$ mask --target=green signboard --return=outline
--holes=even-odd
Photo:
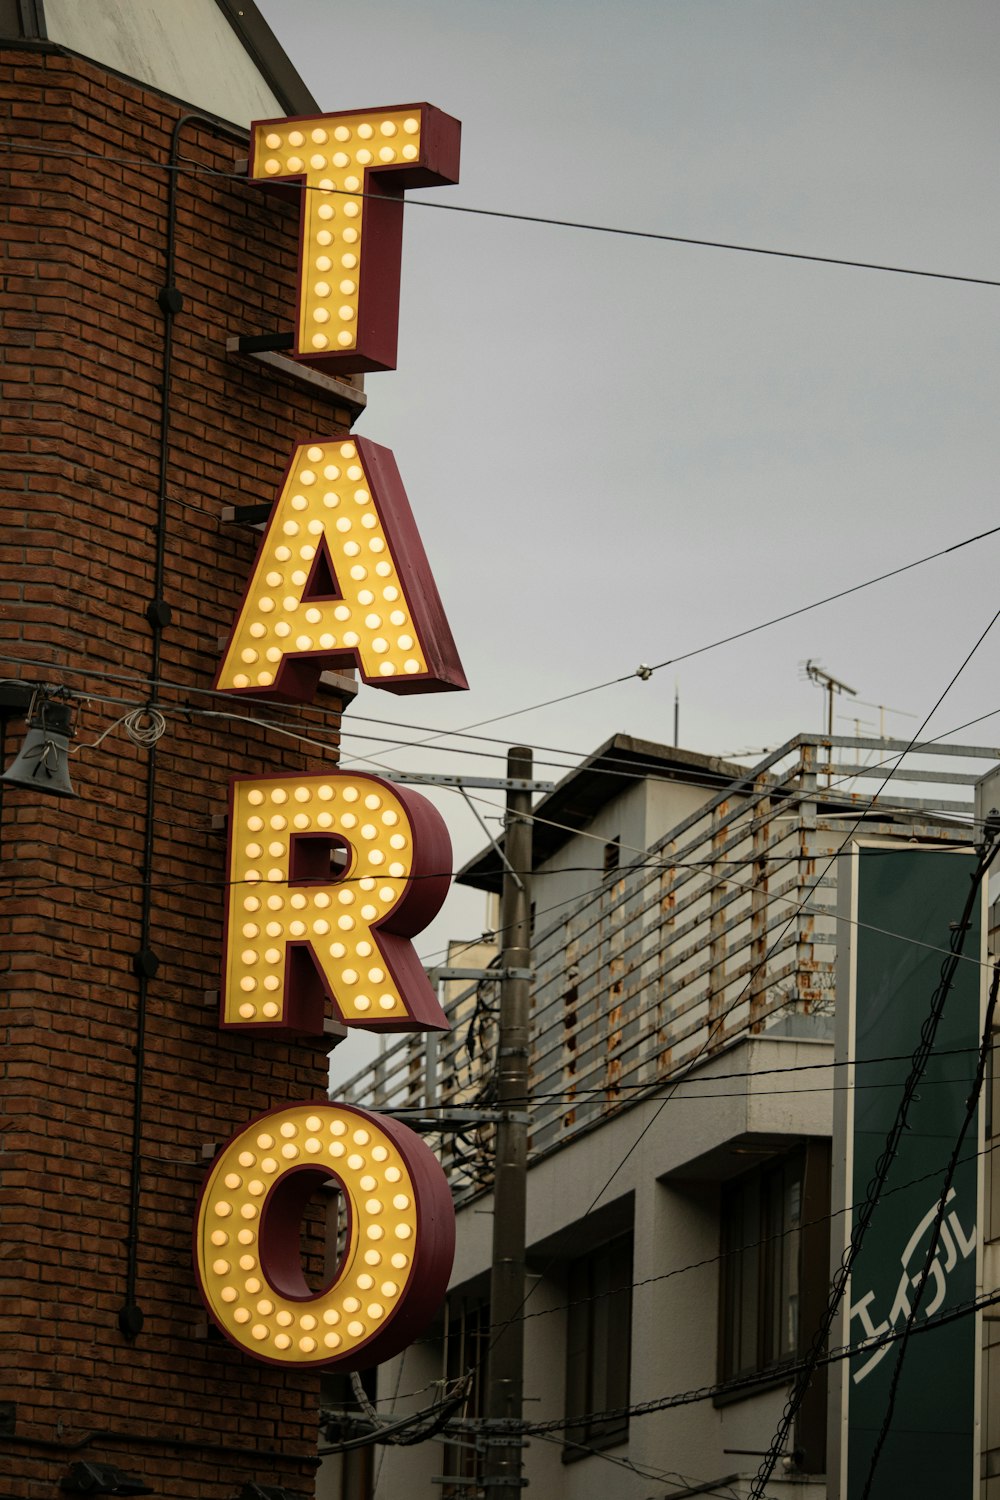
[[[847,963],[841,965],[837,1000],[848,999],[838,1025],[839,1055],[848,1063],[837,1123],[846,1205],[861,1203],[899,1106],[909,1063],[931,1005],[955,923],[962,914],[976,860],[971,853],[861,845],[849,861],[850,921],[841,925]],[[845,1310],[844,1341],[856,1345],[905,1323],[925,1261],[944,1174],[964,1117],[980,1037],[982,1005],[982,900],[978,902],[965,943],[966,961],[959,962],[930,1058],[888,1179],[854,1267]],[[970,1315],[911,1339],[872,1495],[905,1495],[908,1500],[971,1500],[978,1492],[978,1316]],[[887,1407],[898,1342],[853,1356],[838,1367],[839,1483],[831,1492],[839,1500],[860,1500]],[[969,1131],[947,1206],[937,1253],[918,1314],[918,1323],[974,1300],[979,1256],[980,1126]],[[850,1209],[844,1217],[842,1249],[854,1225]]]

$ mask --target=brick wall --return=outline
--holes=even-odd
[[[272,729],[200,713],[244,708],[205,695],[250,569],[257,537],[220,520],[224,504],[270,502],[294,441],[345,431],[346,413],[282,377],[225,355],[225,335],[291,327],[298,217],[291,207],[239,183],[185,170],[178,181],[176,282],[185,304],[173,327],[164,591],[174,621],[162,636],[159,700],[169,724],[156,750],[149,941],[161,964],[147,988],[136,1294],[145,1322],[134,1341],[118,1331],[125,1292],[139,985],[132,963],[140,938],[149,754],[116,729],[95,749],[86,745],[147,694],[153,636],[144,612],[153,595],[165,323],[156,299],[165,279],[168,173],[137,158],[164,164],[182,105],[59,51],[12,47],[0,53],[0,119],[15,149],[0,156],[4,324],[0,348],[3,443],[0,455],[0,676],[65,684],[90,700],[80,705],[73,803],[8,788],[0,817],[0,1335],[0,1401],[17,1402],[13,1441],[0,1440],[0,1495],[50,1498],[75,1458],[119,1464],[165,1496],[234,1497],[248,1478],[312,1493],[319,1375],[257,1364],[208,1330],[190,1262],[193,1207],[205,1170],[204,1143],[221,1141],[263,1108],[324,1094],[326,1047],[321,1040],[286,1043],[221,1033],[205,992],[219,989],[225,837],[211,829],[231,774],[319,768],[335,761],[340,699],[328,692],[311,709],[263,711],[329,740],[329,755],[302,749]],[[181,155],[227,174],[245,150],[199,125],[185,126]],[[24,723],[8,726],[8,763]]]

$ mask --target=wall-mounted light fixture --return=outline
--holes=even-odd
[[[68,746],[74,732],[74,716],[69,697],[65,690],[40,687],[33,690],[28,710],[28,729],[20,749],[11,767],[0,776],[0,783],[28,788],[50,795],[72,797],[78,795],[71,784],[68,761]]]

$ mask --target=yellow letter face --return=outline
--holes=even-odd
[[[304,444],[296,449],[259,550],[255,567],[215,683],[222,690],[303,702],[312,700],[321,672],[328,667],[357,665],[365,682],[398,694],[467,688],[467,682],[391,451],[367,440],[354,438]]]
[[[402,225],[403,190],[458,181],[460,122],[425,103],[413,105],[253,123],[249,174],[256,181],[290,184],[302,199],[298,308],[295,357],[341,373],[395,368],[397,337]]]
[[[454,1252],[454,1215],[448,1183],[439,1164],[418,1136],[392,1119],[325,1102],[296,1104],[269,1112],[233,1136],[220,1152],[203,1187],[195,1222],[194,1260],[202,1295],[213,1320],[231,1341],[254,1358],[271,1364],[355,1368],[389,1359],[417,1337],[436,1311],[447,1285]],[[323,1189],[336,1188],[348,1212],[338,1215],[346,1231],[344,1249],[330,1283],[313,1293],[302,1270],[300,1242],[302,1215],[313,1194]]]
[[[225,1028],[272,1031],[287,1035],[320,1035],[327,1010],[348,1026],[395,1031],[448,1030],[447,1021],[410,940],[436,916],[450,885],[451,847],[445,824],[435,808],[420,794],[364,773],[333,771],[321,776],[244,777],[231,781],[227,878],[229,897],[220,1024]]]

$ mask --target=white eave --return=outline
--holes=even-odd
[[[45,41],[83,56],[224,120],[247,127],[253,119],[307,112],[316,105],[254,5],[243,0],[137,0],[36,0]]]

